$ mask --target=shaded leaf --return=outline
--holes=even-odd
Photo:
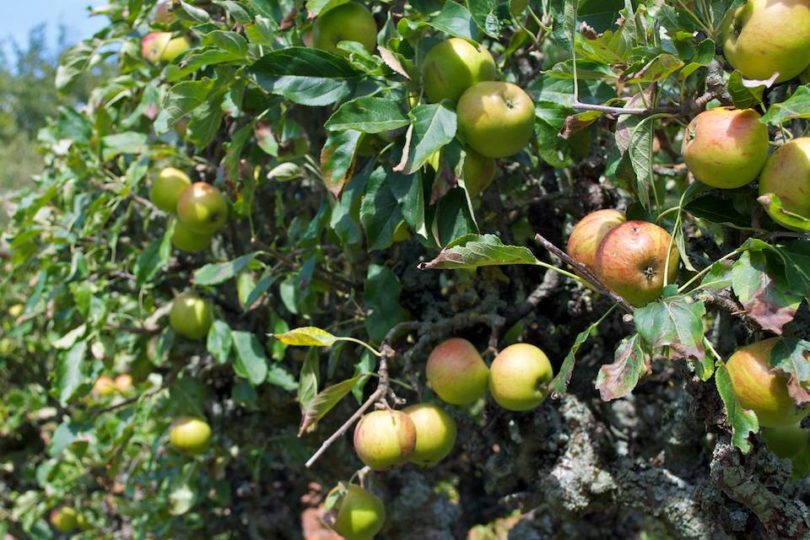
[[[201,286],[206,285],[216,285],[233,278],[245,269],[261,252],[256,252],[247,254],[227,262],[221,263],[208,264],[196,270],[193,278],[195,285]]]
[[[253,385],[258,385],[265,381],[268,372],[266,355],[262,345],[253,333],[242,331],[232,331],[231,333],[236,352],[236,358],[234,364],[234,372],[238,375],[245,378]]]
[[[643,307],[634,310],[634,320],[639,334],[652,350],[669,347],[680,357],[699,361],[703,359],[705,354],[703,343],[704,330],[702,318],[705,314],[705,305],[701,302],[689,302],[683,297],[667,298],[660,302],[650,303]]]
[[[733,292],[737,295],[748,315],[752,318],[764,329],[780,335],[784,326],[793,320],[802,298],[789,288],[782,278],[769,275],[764,253],[747,251],[733,264],[731,275]]]
[[[616,349],[614,363],[603,365],[599,370],[596,381],[596,387],[599,391],[602,400],[609,401],[623,397],[631,393],[638,383],[640,377],[648,371],[649,358],[642,346],[639,333],[623,340]]]
[[[325,127],[330,131],[351,129],[366,133],[381,133],[406,126],[410,123],[407,117],[401,110],[398,101],[374,97],[362,97],[344,103],[326,122]]]
[[[484,266],[522,264],[537,265],[537,259],[527,247],[504,245],[498,237],[490,234],[483,235],[470,234],[453,241],[444,248],[437,257],[428,262],[419,264],[419,269],[446,269],[465,268],[470,269]]]
[[[339,403],[355,386],[359,382],[367,376],[365,375],[358,375],[340,382],[326,388],[315,396],[307,403],[302,403],[302,420],[298,435],[303,435],[311,425],[321,419]]]

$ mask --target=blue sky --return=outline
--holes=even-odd
[[[68,29],[67,38],[70,44],[90,36],[104,24],[105,17],[89,17],[86,7],[106,4],[105,0],[0,0],[3,3],[13,4],[14,7],[3,7],[0,19],[0,39],[6,46],[11,38],[22,44],[27,44],[28,31],[33,27],[41,23],[46,23],[48,39],[51,46],[55,46],[58,36],[58,30],[60,23]]]

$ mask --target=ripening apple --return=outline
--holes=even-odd
[[[110,396],[114,394],[116,390],[114,381],[110,376],[106,375],[101,375],[95,382],[92,391],[93,394],[98,397],[105,397]]]
[[[162,58],[162,56],[171,38],[171,32],[151,32],[142,38],[141,47],[142,56],[148,61],[154,64],[158,63]]]
[[[116,376],[114,380],[114,384],[116,391],[122,394],[127,394],[131,392],[134,388],[133,383],[133,379],[130,374],[124,373]]]
[[[179,221],[193,232],[201,235],[206,234],[212,235],[218,231],[224,226],[228,216],[228,207],[226,199],[216,187],[203,182],[196,182],[186,189],[181,195],[177,204],[177,213]]]
[[[356,426],[354,433],[354,445],[356,453],[362,462],[374,470],[385,470],[407,462],[414,449],[416,442],[416,429],[410,417],[402,411],[394,410],[377,410],[363,416]]]
[[[779,73],[776,83],[786,81],[799,75],[810,63],[810,3],[806,0],[748,0],[745,5],[729,12],[722,23],[723,45],[724,54],[729,63],[745,77],[749,79],[762,80],[770,79],[775,73]]]
[[[738,348],[725,364],[730,376],[733,391],[742,407],[755,413],[761,426],[768,428],[776,428],[793,426],[800,422],[810,411],[800,411],[788,392],[788,377],[770,367],[769,361],[773,348],[778,342],[778,338],[771,338]]]
[[[171,241],[174,247],[185,252],[194,253],[206,250],[210,247],[212,235],[208,234],[199,234],[193,231],[181,222],[176,222]]]
[[[467,145],[483,156],[494,158],[508,157],[518,153],[527,145],[532,135],[535,110],[531,97],[518,86],[508,82],[486,81],[475,84],[464,92],[459,100],[456,108],[459,133]]]
[[[451,338],[437,345],[429,355],[426,366],[426,377],[433,391],[445,402],[457,405],[464,405],[472,403],[483,397],[486,392],[489,376],[489,370],[476,349],[469,341],[459,338]]]
[[[503,408],[512,411],[527,411],[535,408],[543,402],[548,394],[548,383],[553,379],[553,370],[548,358],[541,349],[531,344],[519,343],[510,346],[502,350],[493,361],[491,368],[489,386],[490,392],[495,401]]]
[[[787,427],[767,428],[763,428],[763,436],[769,449],[776,455],[781,458],[789,459],[794,457],[808,448],[808,438],[810,435],[810,431],[801,428],[800,424],[795,424]]]
[[[171,424],[169,436],[170,443],[173,448],[182,453],[190,455],[197,455],[203,453],[207,448],[210,442],[212,433],[210,425],[204,420],[200,418],[189,416],[185,416],[177,419]]]
[[[327,524],[336,532],[348,540],[371,540],[382,529],[386,517],[383,502],[375,495],[355,484],[334,487],[327,496],[327,500],[341,491],[338,499],[326,517]]]
[[[184,36],[174,38],[170,39],[162,53],[161,60],[168,62],[172,61],[188,50],[191,46],[191,42]]]
[[[810,219],[810,137],[802,137],[791,140],[777,149],[768,160],[760,176],[759,185],[760,201],[765,203],[771,217],[780,224],[789,228],[794,228],[790,223],[787,217],[782,215],[775,209],[770,209],[765,198],[769,194],[776,194],[782,203],[783,209],[791,213]]]
[[[622,212],[611,209],[604,209],[589,213],[575,225],[570,234],[567,245],[567,253],[574,259],[595,272],[595,263],[596,255],[599,245],[609,231],[624,223],[626,219]]]
[[[422,67],[422,80],[427,97],[434,104],[446,99],[455,103],[465,91],[476,83],[495,79],[497,71],[494,59],[487,49],[476,43],[455,37],[439,43],[431,48],[425,56]]]
[[[455,444],[457,433],[457,429],[455,421],[445,410],[435,404],[421,403],[408,407],[403,411],[411,418],[416,430],[416,444],[413,452],[410,456],[409,461],[422,466],[432,466],[443,460],[452,450]]]
[[[372,13],[363,4],[351,1],[338,6],[321,13],[314,22],[312,33],[312,40],[314,47],[342,55],[347,53],[336,46],[342,41],[352,41],[361,43],[369,52],[373,52],[376,47],[377,25]]]
[[[688,126],[683,139],[682,153],[687,167],[698,180],[712,187],[724,189],[738,188],[750,182],[756,178],[768,158],[768,132],[766,126],[759,122],[760,115],[752,109],[738,110],[727,108],[715,108],[701,113],[694,118]]]
[[[609,288],[635,307],[643,306],[659,297],[663,290],[665,269],[668,261],[667,283],[672,283],[676,279],[680,258],[674,243],[670,251],[671,236],[667,231],[655,224],[641,221],[628,221],[616,227],[607,233],[597,250],[595,265],[596,273]]]
[[[479,195],[490,185],[494,178],[496,173],[496,164],[494,159],[483,156],[472,150],[468,150],[465,155],[462,170],[463,180],[467,191],[471,197],[475,197]]]
[[[191,185],[191,181],[187,174],[182,171],[172,167],[168,167],[162,169],[154,180],[150,192],[150,200],[160,209],[166,212],[173,213],[176,211],[177,204],[181,194]]]
[[[175,297],[172,303],[169,315],[170,325],[177,334],[193,340],[200,340],[207,336],[210,327],[213,322],[213,311],[210,303],[193,292],[186,292]]]
[[[50,514],[50,521],[53,526],[58,532],[65,533],[71,532],[79,526],[79,514],[73,507],[63,506],[59,508],[52,510]]]

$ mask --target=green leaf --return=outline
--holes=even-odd
[[[133,132],[124,132],[106,136],[102,138],[102,160],[108,161],[122,154],[139,154],[144,152],[147,147],[147,135],[143,133]]]
[[[278,364],[271,364],[268,371],[266,381],[270,384],[280,387],[288,391],[295,391],[298,384],[294,376],[288,372],[285,368]]]
[[[774,193],[767,193],[760,196],[757,200],[766,210],[769,214],[778,216],[778,222],[786,227],[797,231],[810,232],[810,220],[802,215],[791,212],[785,208],[779,196]]]
[[[810,402],[810,342],[794,338],[783,338],[778,341],[772,350],[769,360],[769,365],[789,377],[788,386],[789,394],[797,404],[801,405]]]
[[[769,272],[765,255],[761,252],[746,251],[733,265],[731,274],[733,291],[737,296],[748,314],[752,318],[765,330],[769,330],[777,334],[781,334],[783,327],[794,319],[802,298],[800,294],[790,288],[785,279],[774,272]]]
[[[701,302],[689,302],[683,297],[673,297],[660,302],[655,302],[634,310],[634,320],[639,334],[649,347],[655,350],[665,347],[670,347],[679,357],[701,361],[705,354],[703,343],[704,332],[703,323],[703,317],[705,313],[705,305]]]
[[[399,301],[401,286],[397,276],[387,267],[375,264],[369,265],[365,288],[363,294],[364,305],[368,314],[365,324],[369,337],[375,341],[380,341],[393,326],[407,319],[408,313],[400,306]]]
[[[55,85],[59,91],[66,91],[68,90],[93,67],[103,61],[103,56],[98,53],[96,47],[87,42],[80,42],[65,53],[62,58],[56,72]]]
[[[222,364],[226,363],[229,357],[233,342],[230,327],[226,322],[219,320],[215,320],[212,325],[207,336],[207,350],[218,363]]]
[[[394,170],[412,173],[424,165],[434,152],[451,142],[455,136],[457,127],[456,112],[445,104],[419,104],[410,113],[413,123],[410,130],[410,142],[407,151],[403,153],[403,159]]]
[[[615,352],[615,361],[611,364],[603,365],[599,370],[596,381],[596,386],[603,401],[610,401],[623,397],[631,393],[638,383],[639,379],[648,370],[649,358],[642,346],[640,335],[635,333],[632,337],[626,338],[620,343]]]
[[[355,163],[354,159],[357,146],[360,140],[361,132],[353,130],[329,133],[320,155],[321,173],[323,181],[328,190],[337,198],[352,175]]]
[[[434,28],[451,36],[476,41],[479,33],[475,23],[469,10],[463,5],[455,1],[445,1],[439,14],[427,22]]]
[[[82,369],[87,350],[87,341],[79,341],[67,351],[58,355],[55,373],[55,387],[59,401],[62,405],[66,405],[76,394],[78,390],[85,382],[85,376]]]
[[[386,249],[393,244],[393,232],[403,218],[399,202],[391,190],[390,182],[395,179],[388,176],[383,168],[379,168],[370,175],[366,193],[363,197],[360,210],[360,218],[368,238],[369,251]]]
[[[139,255],[135,263],[134,270],[137,286],[142,286],[153,279],[167,264],[171,251],[171,236],[173,232],[173,227],[169,227],[165,232],[163,238],[152,241]]]
[[[173,86],[164,99],[162,107],[153,127],[157,133],[166,133],[184,116],[206,103],[215,85],[215,81],[209,78],[196,81],[183,81]]]
[[[775,102],[771,104],[766,113],[760,120],[761,122],[779,126],[790,120],[797,119],[805,119],[810,118],[810,85],[805,85],[797,88],[795,92],[787,99],[781,102]]]
[[[313,348],[308,351],[298,379],[297,398],[303,409],[317,394],[318,390],[320,365],[318,353],[316,349]]]
[[[715,373],[715,380],[716,386],[724,405],[729,423],[732,428],[732,443],[745,454],[751,450],[752,446],[748,440],[749,433],[755,433],[759,431],[759,424],[756,415],[753,411],[743,409],[739,403],[733,389],[731,378],[725,365],[722,362],[718,367]]]
[[[320,420],[340,402],[366,375],[358,375],[340,382],[326,388],[315,396],[305,404],[302,401],[302,420],[299,432],[300,437],[314,423]]]
[[[281,334],[272,334],[270,335],[285,345],[298,346],[332,347],[337,338],[333,335],[326,331],[316,327],[300,327]]]
[[[397,101],[374,97],[362,97],[344,103],[328,120],[324,126],[329,130],[336,131],[350,129],[366,133],[381,133],[403,127],[410,123]]]
[[[659,115],[653,115],[643,119],[633,128],[628,149],[628,154],[637,179],[636,190],[639,201],[645,209],[650,209],[650,191],[653,187],[653,146],[655,121]]]
[[[551,382],[549,386],[552,393],[552,397],[556,399],[560,398],[566,391],[572,375],[575,364],[575,357],[582,345],[591,337],[595,335],[599,326],[606,317],[615,309],[615,304],[597,321],[593,323],[586,329],[578,334],[574,343],[563,361],[557,374]]]
[[[193,279],[195,285],[199,286],[216,285],[233,278],[243,271],[243,270],[263,252],[257,251],[239,257],[230,261],[221,263],[208,264],[196,270]]]
[[[766,86],[756,81],[748,81],[743,79],[742,74],[736,70],[730,76],[727,84],[727,88],[735,107],[742,109],[755,107],[762,102],[762,97]]]
[[[232,331],[231,333],[236,352],[236,358],[234,364],[234,372],[238,375],[245,378],[255,386],[260,384],[265,381],[268,372],[267,361],[264,349],[259,341],[253,333],[242,331]]]
[[[484,33],[493,38],[498,39],[504,27],[509,22],[508,3],[496,0],[467,0],[467,6],[475,23]]]
[[[529,249],[525,247],[504,245],[497,236],[489,234],[483,235],[470,234],[457,239],[446,246],[437,257],[428,262],[419,264],[419,269],[450,269],[463,268],[472,269],[483,266],[523,264],[535,265],[538,261]]]

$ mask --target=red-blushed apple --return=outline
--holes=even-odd
[[[355,451],[362,462],[374,470],[385,470],[406,463],[413,451],[416,443],[416,429],[410,417],[402,411],[394,410],[377,410],[363,416],[356,426],[353,439]]]
[[[494,159],[483,156],[472,150],[468,150],[465,155],[462,168],[462,173],[465,187],[471,198],[481,194],[492,182],[495,177],[496,171],[496,164]]]
[[[567,247],[567,254],[585,266],[595,273],[595,263],[596,255],[599,245],[609,231],[624,223],[626,219],[622,212],[611,209],[604,209],[589,213],[574,226],[569,236]]]
[[[207,448],[211,440],[212,432],[210,425],[204,420],[197,417],[185,416],[177,419],[171,424],[169,436],[170,443],[173,448],[179,452],[190,455],[198,455],[204,452]]]
[[[342,41],[350,41],[359,42],[368,52],[373,52],[376,47],[377,26],[373,16],[369,9],[360,3],[351,1],[320,13],[313,26],[312,33],[312,40],[314,47],[338,54],[347,54],[336,46]]]
[[[531,97],[518,86],[508,82],[486,81],[475,84],[463,93],[456,108],[459,133],[468,146],[483,156],[494,158],[508,157],[518,153],[529,143],[533,130],[535,108]]]
[[[133,389],[133,379],[131,375],[124,373],[116,376],[114,380],[114,384],[116,391],[122,394],[126,394],[130,393]]]
[[[213,321],[213,311],[210,303],[193,292],[186,292],[174,297],[169,315],[170,325],[176,333],[189,339],[198,340],[205,338]]]
[[[810,220],[810,137],[802,137],[791,140],[777,149],[768,160],[760,176],[759,185],[760,201],[764,203],[766,208],[773,219],[784,226],[791,228],[797,228],[790,222],[790,218],[768,204],[768,195],[773,194],[778,195],[783,210]]]
[[[715,108],[701,113],[692,120],[687,128],[683,138],[682,153],[687,167],[698,180],[712,187],[724,189],[738,188],[754,180],[766,162],[768,155],[768,132],[766,126],[759,122],[760,115],[752,109],[739,110],[727,108]]]
[[[437,405],[429,403],[420,403],[408,407],[403,411],[411,418],[416,430],[416,444],[414,450],[409,459],[411,463],[427,467],[432,466],[443,460],[452,450],[455,444],[457,433],[457,427],[454,419],[443,409]]]
[[[467,89],[478,82],[494,80],[497,74],[496,66],[493,58],[489,51],[480,45],[460,38],[451,38],[433,46],[425,56],[422,66],[422,80],[425,92],[430,101],[436,103],[446,99],[451,101],[456,102]]]
[[[177,204],[177,215],[180,222],[187,227],[190,231],[200,235],[213,234],[217,232],[224,226],[228,216],[228,207],[227,202],[218,188],[203,182],[196,182],[182,192]]]
[[[372,540],[377,533],[382,529],[386,517],[385,510],[382,500],[370,492],[357,485],[341,483],[330,491],[326,499],[332,506],[325,519],[327,525],[347,540]]]
[[[502,350],[493,361],[490,372],[489,390],[494,400],[503,408],[512,411],[527,411],[536,408],[544,401],[548,394],[548,384],[553,378],[553,370],[548,358],[541,349],[531,344],[519,343],[510,346]]]
[[[749,0],[742,6],[729,12],[721,24],[724,54],[729,63],[747,79],[766,80],[779,73],[776,82],[786,81],[799,75],[810,63],[810,0]]]
[[[172,236],[171,241],[174,247],[184,252],[195,253],[209,249],[211,242],[212,235],[208,234],[199,234],[193,231],[181,222],[177,222]]]
[[[59,508],[52,510],[50,514],[50,521],[52,525],[58,532],[65,533],[71,532],[79,526],[79,517],[78,513],[74,508],[67,506],[63,506]]]
[[[110,376],[106,375],[101,375],[95,382],[92,391],[93,394],[98,397],[105,397],[113,395],[116,391],[114,381]]]
[[[150,200],[160,209],[166,212],[173,213],[176,211],[177,204],[181,194],[191,185],[191,181],[187,174],[180,170],[172,167],[162,168],[154,180],[150,192]]]
[[[788,427],[799,423],[810,411],[799,410],[788,391],[788,377],[770,367],[769,360],[773,349],[779,338],[771,338],[738,348],[725,364],[730,376],[734,394],[742,407],[755,413],[761,426],[768,428]]]
[[[628,221],[614,228],[606,234],[597,251],[595,265],[596,273],[607,286],[635,308],[643,306],[659,297],[664,287],[665,267],[667,272],[667,282],[671,284],[676,279],[680,258],[674,242],[670,251],[671,237],[666,230],[652,223],[640,221]]]
[[[184,36],[179,36],[169,40],[161,56],[161,60],[168,62],[170,62],[174,60],[189,49],[191,45],[190,41]]]
[[[457,405],[466,405],[476,401],[485,395],[489,377],[489,370],[477,350],[469,341],[459,338],[451,338],[437,345],[429,355],[426,366],[426,374],[428,382],[435,393],[445,402]]]
[[[796,424],[786,427],[764,428],[762,433],[769,449],[776,455],[781,458],[789,459],[794,457],[808,448],[808,437],[810,437],[810,431],[801,428],[800,424]]]
[[[142,56],[148,61],[155,64],[161,61],[163,54],[171,38],[171,32],[151,32],[142,38],[141,47]]]

